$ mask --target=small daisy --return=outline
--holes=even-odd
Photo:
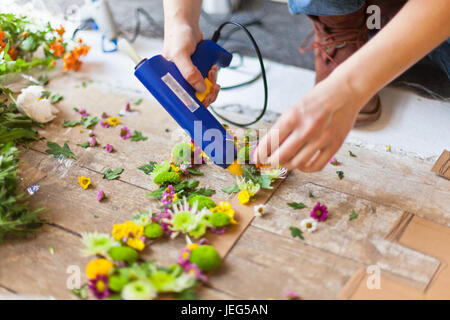
[[[307,219],[303,219],[300,223],[300,227],[301,231],[306,232],[312,232],[316,230],[317,228],[317,221],[311,218],[305,218]]]
[[[254,212],[255,216],[259,217],[265,215],[266,213],[266,205],[262,204],[258,204],[260,205],[255,205],[254,208]]]

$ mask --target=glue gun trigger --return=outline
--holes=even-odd
[[[204,79],[206,85],[206,89],[203,93],[197,92],[195,94],[197,99],[201,102],[203,102],[208,94],[210,93],[213,85],[211,81],[207,78]]]

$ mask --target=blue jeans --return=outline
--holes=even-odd
[[[319,16],[327,16],[348,14],[356,11],[362,7],[365,4],[366,0],[289,0],[288,6],[291,13],[294,14],[300,14],[300,13]],[[439,65],[441,69],[445,72],[450,80],[450,37],[428,55],[430,59]]]

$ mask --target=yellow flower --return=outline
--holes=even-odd
[[[88,278],[93,279],[97,278],[100,275],[107,275],[112,268],[113,268],[113,264],[112,262],[108,260],[103,258],[99,258],[99,259],[91,261],[87,266],[86,269],[86,274]]]
[[[199,245],[196,243],[191,243],[193,244],[189,244],[188,243],[187,248],[192,251],[196,249]]]
[[[171,168],[173,172],[178,173],[179,173],[180,169],[180,168],[172,164],[171,163]]]
[[[250,198],[250,194],[248,190],[241,190],[238,195],[238,200],[239,200],[241,204],[245,204],[249,202]]]
[[[144,228],[145,227],[136,225],[134,222],[130,221],[126,221],[125,223],[121,224],[114,224],[112,234],[115,240],[121,241],[125,238],[131,237],[138,238],[144,235]]]
[[[230,223],[233,224],[238,224],[238,223],[234,218],[235,212],[232,208],[229,202],[227,202],[221,201],[217,206],[211,209],[211,212],[219,212],[224,213],[228,215],[230,219]]]
[[[182,259],[188,259],[189,255],[189,251],[184,251],[182,254]]]
[[[173,196],[172,202],[176,202],[178,199],[178,193],[175,193]]]
[[[108,123],[112,126],[115,126],[119,124],[120,122],[120,118],[119,118],[115,116],[114,117],[110,117],[107,119]]]
[[[145,248],[145,244],[140,238],[136,237],[129,237],[126,243],[129,247],[133,248],[140,251],[144,249]]]
[[[389,153],[391,150],[391,145],[387,145],[386,148],[386,149]]]
[[[235,161],[236,162],[234,162],[228,166],[227,170],[233,174],[237,176],[241,176],[243,174],[243,170],[241,165]]]
[[[81,187],[86,190],[89,186],[91,183],[91,179],[83,176],[79,177],[78,176],[78,181]]]

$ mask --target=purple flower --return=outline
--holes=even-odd
[[[226,227],[224,226],[222,227],[216,228],[212,228],[210,229],[212,233],[218,234],[222,234],[226,232],[225,231]]]
[[[89,137],[95,136],[95,132],[93,130],[89,130],[88,133],[89,133]]]
[[[339,160],[338,162],[337,158],[333,157],[329,162],[330,164],[335,166],[339,165]]]
[[[131,137],[131,133],[129,129],[125,126],[120,129],[120,137],[123,139],[127,139]]]
[[[286,290],[285,289],[284,294],[288,299],[292,300],[296,300],[300,299],[300,296],[294,291],[290,290]]]
[[[127,102],[125,110],[127,111],[125,112],[130,112],[131,110],[131,106],[130,102]]]
[[[182,266],[185,272],[186,273],[194,276],[198,279],[204,282],[207,282],[207,276],[200,270],[196,264],[189,262],[184,265],[186,266]]]
[[[101,121],[100,124],[103,128],[109,128],[110,126],[110,125],[107,120],[103,120],[105,121]]]
[[[113,150],[113,146],[111,144],[107,144],[105,147],[105,150],[109,153],[111,153]]]
[[[178,264],[182,267],[184,268],[187,264],[190,264],[189,260],[190,256],[190,250],[187,248],[185,248],[180,254],[178,260]]]
[[[328,213],[327,207],[325,205],[321,205],[320,202],[317,202],[310,214],[310,216],[316,220],[320,221],[324,221],[327,219]]]
[[[90,147],[95,147],[97,144],[96,137],[93,135],[91,138],[90,142],[89,143]]]
[[[164,191],[161,198],[161,203],[165,205],[169,205],[173,201],[174,195],[175,194],[174,189],[172,185],[169,185]]]
[[[88,285],[88,286],[94,295],[99,299],[103,299],[109,297],[110,293],[108,283],[108,278],[105,276],[99,276],[95,279],[90,279]]]
[[[106,196],[103,190],[104,189],[100,189],[96,196],[98,201],[101,202],[104,198],[105,200]]]
[[[107,113],[106,112],[102,112],[101,117],[103,119],[107,119],[109,117]]]

